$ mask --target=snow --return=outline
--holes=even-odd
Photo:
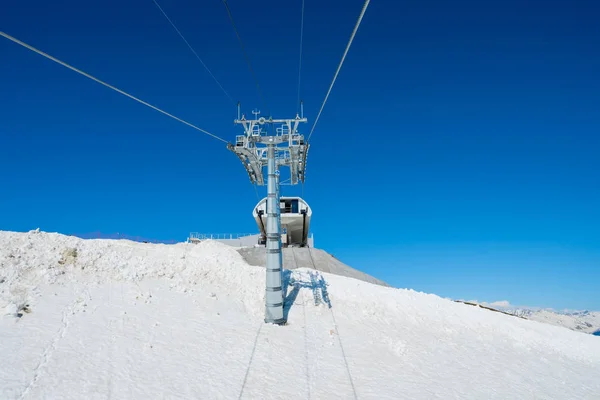
[[[529,319],[537,321],[565,327],[570,329],[587,333],[593,333],[598,330],[600,330],[600,312],[591,312],[587,311],[563,313],[552,310],[540,310],[533,312],[522,312],[522,310],[514,310],[513,313],[521,313]]]
[[[592,334],[600,331],[600,312],[583,310],[578,311],[574,310],[569,310],[559,311],[552,309],[544,309],[537,307],[531,307],[515,306],[504,300],[490,303],[473,301],[472,302],[486,306],[521,317],[536,321],[563,327],[576,331]]]
[[[233,247],[209,241],[198,244],[159,245],[109,240],[83,240],[66,236],[33,231],[28,233],[0,232],[0,308],[5,311],[0,321],[0,399],[103,399],[107,398],[296,399],[430,399],[434,398],[489,399],[595,399],[600,391],[600,338],[455,302],[410,290],[383,287],[358,280],[305,269],[286,272],[289,307],[288,326],[263,324],[264,268],[249,266]]]

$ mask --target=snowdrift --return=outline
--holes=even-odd
[[[218,243],[160,245],[108,240],[87,240],[40,232],[18,233],[0,232],[0,352],[0,398],[5,399],[151,399],[155,398],[248,399],[323,399],[330,398],[373,399],[530,399],[597,399],[600,392],[600,338],[449,301],[433,295],[386,287],[304,268],[285,272],[287,327],[263,324],[264,268],[249,266],[235,249]]]

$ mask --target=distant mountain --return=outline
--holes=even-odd
[[[501,301],[492,303],[478,302],[478,304],[524,318],[567,328],[572,330],[600,336],[600,311],[590,311],[586,310],[580,311],[567,310],[561,311],[550,309],[544,309],[532,307],[520,307],[514,306],[506,301]]]

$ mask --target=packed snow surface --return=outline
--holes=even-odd
[[[87,240],[40,232],[20,233],[0,232],[0,307],[5,311],[0,321],[0,399],[339,399],[598,399],[600,391],[600,338],[459,303],[428,294],[386,287],[307,269],[285,271],[287,327],[263,323],[264,268],[249,266],[233,247],[209,241],[198,244],[159,245],[107,240]]]

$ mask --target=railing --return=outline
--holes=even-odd
[[[226,233],[208,234],[196,232],[191,232],[189,236],[189,240],[214,240],[235,239],[239,239],[243,237],[256,235],[259,233]]]
[[[281,125],[281,126],[276,128],[276,131],[277,135],[289,134],[290,130],[288,126],[286,125]]]

